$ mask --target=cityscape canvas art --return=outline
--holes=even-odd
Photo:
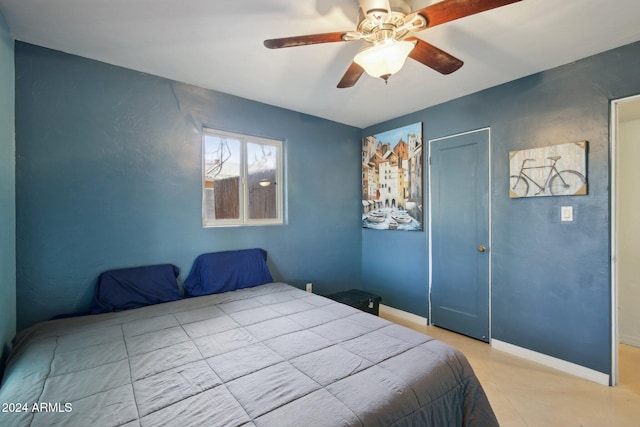
[[[396,129],[365,137],[362,143],[362,222],[363,228],[382,230],[423,231],[423,160],[422,123],[420,122]]]

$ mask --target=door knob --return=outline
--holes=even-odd
[[[484,245],[480,245],[482,246],[479,246],[477,250],[479,251],[477,252],[484,252],[486,251],[486,247]]]

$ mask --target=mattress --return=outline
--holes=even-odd
[[[42,322],[19,335],[8,362],[0,393],[0,425],[5,426],[311,426],[498,426],[487,398],[468,361],[459,351],[430,337],[321,296],[308,293],[284,283],[271,283],[259,286],[220,294],[191,298],[131,310]]]

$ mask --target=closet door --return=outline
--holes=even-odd
[[[431,282],[430,287],[431,323],[438,326],[487,342],[490,338],[489,329],[490,260],[489,223],[489,128],[430,141],[430,196],[431,228],[430,232]]]

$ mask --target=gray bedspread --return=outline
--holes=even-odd
[[[0,426],[7,426],[319,426],[494,426],[498,424],[483,389],[464,356],[452,347],[417,332],[328,299],[281,283],[273,283],[253,288],[161,304],[128,311],[50,321],[34,326],[19,337],[8,363],[0,393]]]

